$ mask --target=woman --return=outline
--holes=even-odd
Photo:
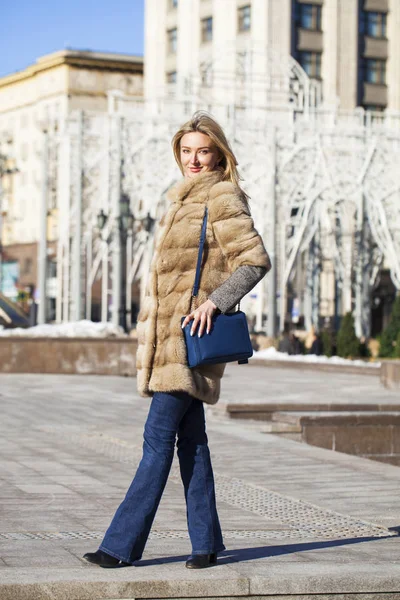
[[[244,192],[240,189],[236,159],[220,126],[206,113],[199,112],[175,134],[172,142],[175,158],[184,177],[168,191],[170,207],[160,222],[145,298],[138,317],[137,383],[141,396],[151,396],[152,400],[144,431],[143,456],[136,474],[124,500],[117,510],[98,551],[84,556],[87,561],[108,568],[130,565],[141,558],[168,476],[173,458],[176,436],[180,469],[186,498],[188,528],[192,546],[192,554],[186,563],[187,568],[204,568],[216,564],[217,553],[225,549],[216,507],[214,481],[205,426],[204,403],[216,404],[220,393],[220,382],[226,364],[200,366],[191,369],[187,366],[185,341],[181,327],[181,317],[186,314],[182,327],[192,321],[191,334],[200,336],[209,334],[212,317],[216,311],[227,312],[262,278],[271,266],[262,241],[254,227]],[[194,282],[200,232],[206,203],[209,215],[197,307],[192,306],[192,288]]]

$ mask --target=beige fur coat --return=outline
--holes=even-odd
[[[199,293],[195,307],[206,301],[209,295],[229,277],[239,266],[248,265],[270,267],[269,258],[261,238],[255,229],[247,204],[240,189],[229,182],[221,181],[222,176],[219,171],[204,173],[193,179],[185,178],[171,188],[167,196],[171,204],[159,224],[146,292],[138,317],[137,385],[141,396],[150,396],[157,391],[184,391],[209,404],[216,404],[220,393],[220,383],[226,364],[200,366],[191,369],[187,366],[185,342],[181,326],[181,317],[190,313],[191,295],[194,281],[201,228],[206,202],[209,211]]]

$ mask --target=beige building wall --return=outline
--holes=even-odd
[[[251,41],[254,48],[260,49],[252,57],[256,73],[267,73],[267,50],[278,58],[292,56],[301,63],[305,54],[312,52],[321,58],[320,72],[310,75],[321,82],[323,106],[328,109],[335,108],[351,112],[360,105],[367,109],[400,111],[400,0],[176,0],[146,0],[146,13],[145,92],[148,99],[161,98],[167,90],[180,96],[185,89],[185,82],[190,74],[197,71],[201,64],[213,60],[215,73],[235,78],[235,50]],[[320,310],[321,317],[334,314],[335,277],[332,261],[325,260],[320,280],[321,303]],[[383,14],[387,24],[385,35],[370,33],[363,29],[366,15]],[[317,15],[321,10],[321,23],[311,27],[301,23],[299,17],[303,8],[311,5]],[[346,280],[341,300],[343,313],[352,309],[351,270],[347,269]],[[238,9],[251,6],[251,27],[245,31],[238,30]],[[212,39],[205,42],[201,40],[201,20],[212,16]],[[366,71],[371,80],[371,62],[383,66],[386,71],[382,81],[367,81]],[[176,52],[168,51],[167,30],[176,29],[177,39]],[[260,87],[260,93],[253,95],[254,106],[265,105],[265,91]],[[240,106],[240,94],[235,98],[225,91],[221,100],[226,103],[236,101]],[[346,247],[346,264],[351,265],[352,259],[351,241]],[[173,73],[177,83],[166,84],[166,73]],[[348,240],[353,235],[350,230]]]
[[[283,56],[290,54],[291,42],[291,0],[272,0],[267,3],[268,7],[268,13],[267,17],[268,37],[266,41],[266,46],[272,49]],[[253,21],[259,18],[256,12],[254,10],[254,17]]]
[[[185,76],[192,71],[194,64],[198,64],[200,60],[200,48],[201,44],[200,37],[200,29],[197,25],[200,21],[201,15],[201,8],[207,17],[208,13],[208,1],[195,0],[195,3],[180,3],[179,7],[173,11],[170,16],[171,20],[173,19],[178,32],[178,50],[176,56],[170,55],[170,60],[174,62],[175,68],[171,69],[183,75],[179,79],[178,84],[179,94],[184,93],[186,82]],[[205,52],[208,52],[206,47]]]
[[[148,98],[156,98],[163,94],[165,90],[165,77],[168,70],[166,63],[167,52],[166,39],[166,32],[170,25],[167,21],[166,17],[168,0],[146,0],[145,5],[145,23],[144,52],[146,59],[145,96]],[[163,18],[159,17],[163,14]]]
[[[39,58],[36,63],[23,70],[0,79],[0,153],[11,156],[18,172],[10,177],[11,181],[4,178],[4,188],[2,202],[4,216],[1,235],[4,245],[35,242],[39,235],[39,212],[42,181],[42,170],[41,157],[43,125],[49,121],[56,127],[60,127],[70,112],[74,109],[108,111],[107,91],[118,90],[134,98],[143,97],[143,58],[117,54],[71,51],[58,52]],[[57,238],[57,218],[49,215],[49,240]]]
[[[345,110],[351,110],[357,106],[358,76],[358,25],[359,21],[358,6],[358,0],[336,0],[337,6],[337,15],[338,26],[336,31],[338,52],[337,57],[337,95],[339,99],[340,107]],[[324,44],[324,54],[329,54],[329,46]]]
[[[216,72],[223,73],[225,77],[234,76],[236,66],[234,53],[231,51],[236,44],[240,49],[241,44],[252,39],[260,49],[260,58],[263,48],[269,48],[284,56],[290,55],[291,37],[290,17],[291,11],[291,0],[251,0],[180,0],[175,8],[171,0],[146,0],[145,21],[145,95],[148,100],[160,98],[167,94],[168,87],[167,83],[168,75],[176,72],[178,93],[184,90],[187,77],[197,73],[200,63],[214,62]],[[238,8],[252,4],[252,28],[248,31],[238,31]],[[211,16],[213,20],[212,42],[204,41],[201,36],[201,21]],[[177,47],[175,52],[168,52],[168,32],[177,28]],[[221,100],[227,101],[226,93]]]
[[[78,109],[105,112],[108,108],[108,91],[117,90],[133,98],[143,98],[143,58],[134,56],[106,53],[71,51],[58,52],[39,58],[36,63],[23,70],[0,79],[0,154],[10,157],[10,166],[18,168],[17,172],[2,178],[3,190],[0,198],[2,214],[0,236],[4,251],[3,260],[18,261],[20,269],[20,284],[36,283],[37,244],[40,227],[40,210],[43,181],[42,151],[43,147],[43,126],[49,123],[52,128],[60,130],[71,111]],[[55,260],[55,243],[58,237],[58,217],[54,182],[57,176],[55,172],[49,173],[48,188],[48,212],[47,233],[49,260]]]
[[[324,48],[329,48],[329,52],[322,52],[322,63],[321,67],[322,73],[324,103],[330,107],[334,107],[339,104],[338,83],[339,44],[339,37],[340,21],[338,11],[338,0],[324,0],[322,16],[323,44]]]

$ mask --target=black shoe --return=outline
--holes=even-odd
[[[186,568],[193,569],[199,569],[206,568],[217,565],[217,557],[216,552],[212,554],[198,555],[193,555],[187,560],[186,564]]]
[[[83,557],[87,562],[95,564],[103,568],[117,568],[126,566],[130,566],[130,564],[116,558],[106,553],[101,550],[97,550],[96,552],[92,553],[86,553]]]

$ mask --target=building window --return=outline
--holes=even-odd
[[[178,0],[170,0],[169,2],[171,10],[172,9],[176,9],[178,5]]]
[[[48,263],[48,272],[47,274],[49,278],[55,278],[57,275],[57,264],[55,261],[51,261],[51,259]]]
[[[212,41],[213,31],[213,21],[212,17],[207,17],[209,18],[202,19],[201,22],[201,40],[203,43]]]
[[[384,85],[386,82],[386,61],[378,59],[364,59],[364,81],[370,83],[376,84],[380,84]]]
[[[386,38],[386,27],[387,17],[386,13],[364,11],[361,21],[360,26],[361,33],[374,38]]]
[[[321,78],[321,53],[317,52],[305,51],[300,51],[298,54],[298,60],[300,64],[309,77],[316,78]]]
[[[238,31],[241,32],[245,31],[249,31],[251,27],[251,8],[250,4],[242,7],[241,6],[238,10]]]
[[[26,258],[24,259],[23,274],[26,275],[30,275],[32,270],[33,262],[34,261],[30,258]]]
[[[178,29],[174,28],[167,31],[167,41],[168,53],[175,54],[177,50],[177,30]]]
[[[322,8],[320,5],[310,4],[305,4],[297,4],[297,22],[299,26],[304,29],[317,31],[321,31],[321,22]]]
[[[367,111],[372,112],[382,112],[385,110],[385,106],[377,105],[364,105],[364,109]]]
[[[171,71],[173,72],[168,72],[166,75],[166,80],[168,84],[175,84],[177,81],[177,72],[175,71]]]

